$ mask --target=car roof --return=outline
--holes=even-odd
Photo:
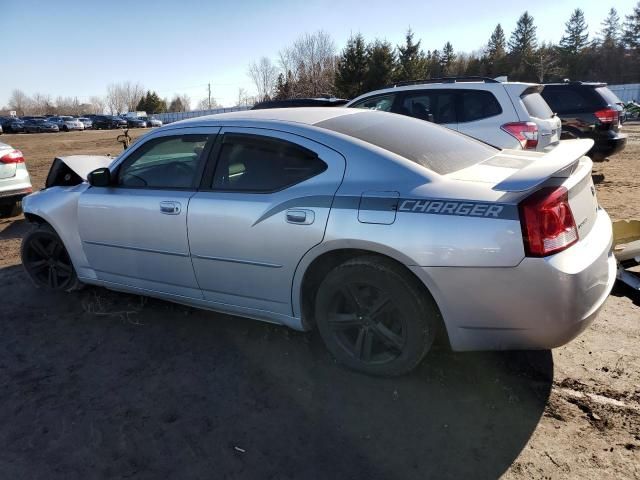
[[[289,108],[248,110],[215,114],[184,120],[170,124],[171,125],[192,126],[209,125],[212,121],[219,122],[227,120],[240,121],[244,120],[249,121],[261,121],[290,122],[309,125],[314,125],[323,121],[346,115],[353,115],[365,112],[367,110],[349,109],[338,107],[301,107],[297,108]]]

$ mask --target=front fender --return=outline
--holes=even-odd
[[[23,210],[27,218],[32,215],[42,218],[54,229],[63,242],[75,269],[79,277],[96,279],[95,272],[90,267],[84,252],[79,234],[78,223],[78,201],[81,194],[89,188],[89,184],[84,183],[71,187],[53,187],[33,193],[23,199]]]

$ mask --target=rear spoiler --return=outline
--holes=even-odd
[[[527,166],[521,169],[494,186],[492,190],[507,192],[520,192],[529,190],[543,183],[549,178],[555,176],[569,176],[573,168],[584,155],[592,148],[594,141],[590,139],[562,140],[558,145],[546,154],[532,162]],[[555,175],[561,172],[561,175]]]

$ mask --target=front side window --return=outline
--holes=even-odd
[[[123,163],[118,172],[118,185],[124,187],[151,188],[167,188],[184,189],[193,188],[195,183],[199,164],[209,135],[199,134],[155,138],[148,141],[129,156]]]
[[[381,95],[372,97],[362,100],[351,106],[353,108],[360,108],[365,109],[387,111],[391,111],[395,98],[395,94],[391,94],[387,95]]]
[[[222,143],[214,176],[213,188],[217,190],[238,191],[261,193],[278,191],[308,179],[326,170],[327,165],[313,152],[290,142],[265,136],[242,134],[226,134]]]
[[[467,122],[480,120],[501,114],[502,110],[501,106],[492,93],[480,90],[467,90],[459,93],[461,101],[461,106],[459,122]]]

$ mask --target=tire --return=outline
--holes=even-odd
[[[66,126],[64,126],[63,129],[64,132],[69,132],[69,128]]]
[[[6,204],[0,205],[0,217],[5,218],[19,216],[22,212],[22,203],[20,199],[10,204]]]
[[[22,240],[21,249],[21,257],[23,266],[28,276],[36,287],[56,291],[64,291],[69,292],[78,290],[82,287],[64,244],[53,228],[47,224],[40,224],[28,232]]]
[[[368,374],[382,376],[396,376],[409,372],[419,364],[432,346],[440,320],[440,314],[434,300],[420,285],[418,281],[391,260],[375,256],[361,256],[348,261],[331,270],[319,287],[315,301],[315,319],[321,336],[328,349],[338,361],[350,368]]]

